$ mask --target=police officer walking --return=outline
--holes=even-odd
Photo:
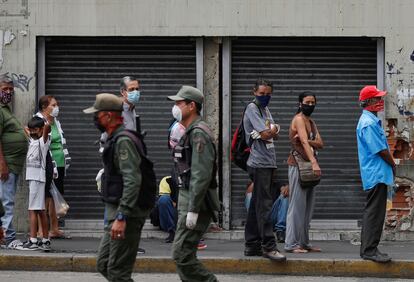
[[[139,198],[142,180],[142,175],[140,169],[142,158],[133,140],[129,137],[121,134],[124,130],[122,114],[123,104],[120,98],[112,94],[103,93],[97,95],[93,106],[84,110],[86,114],[93,113],[95,125],[101,132],[106,132],[108,136],[103,154],[103,161],[106,175],[102,177],[102,188],[108,222],[107,226],[99,247],[97,262],[97,270],[109,281],[133,281],[131,275],[136,258],[137,251],[141,235],[141,231],[149,211],[139,204]],[[114,195],[113,191],[121,191]]]
[[[216,168],[216,153],[212,135],[210,129],[200,116],[204,95],[197,89],[190,86],[183,86],[175,96],[168,96],[169,100],[176,101],[172,111],[174,118],[186,128],[186,132],[174,149],[175,167],[178,177],[177,182],[180,186],[178,205],[178,218],[177,229],[173,245],[173,258],[177,266],[177,271],[182,281],[218,281],[216,277],[203,266],[196,256],[198,242],[206,231],[219,208],[216,188],[217,184],[215,180]]]

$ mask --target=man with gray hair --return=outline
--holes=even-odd
[[[123,110],[122,115],[124,119],[124,125],[126,129],[137,130],[136,119],[136,115],[135,108],[139,101],[140,97],[140,85],[139,80],[132,76],[126,76],[121,79],[120,86],[120,92],[123,98],[124,103],[123,104]]]
[[[12,225],[14,208],[14,202],[16,191],[18,176],[21,172],[24,164],[28,147],[28,140],[21,124],[13,114],[8,104],[11,102],[14,95],[14,85],[12,80],[5,75],[0,75],[0,198],[4,207],[5,214],[2,218],[2,226],[5,231],[5,243],[7,248],[14,249],[23,243],[16,239],[16,233]]]

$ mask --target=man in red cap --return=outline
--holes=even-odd
[[[391,261],[391,258],[386,254],[380,252],[377,247],[380,241],[386,212],[387,186],[393,184],[395,172],[395,164],[390,152],[386,137],[380,121],[377,116],[377,113],[384,110],[384,102],[383,98],[387,93],[379,90],[374,86],[370,85],[364,87],[360,93],[359,100],[363,111],[358,123],[356,131],[357,135],[359,164],[363,188],[367,193],[367,202],[364,209],[361,236],[361,241],[360,256],[364,259],[383,263]]]

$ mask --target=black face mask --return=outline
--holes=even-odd
[[[102,132],[102,133],[106,131],[106,128],[102,125],[99,123],[99,119],[97,115],[94,115],[94,124],[97,129],[101,132]]]
[[[313,112],[315,108],[315,105],[311,105],[303,104],[301,106],[301,110],[304,115],[306,116],[310,116]]]

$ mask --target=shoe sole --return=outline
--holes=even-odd
[[[378,263],[387,263],[391,262],[392,259],[390,258],[386,260],[377,260],[372,258],[362,257],[363,260],[368,260]]]
[[[15,250],[24,251],[33,251],[40,250],[40,248],[35,248],[31,249],[27,248],[15,248]]]
[[[269,259],[273,261],[282,262],[286,261],[287,259],[286,257],[274,258],[271,257],[266,255],[263,255],[263,257]]]

